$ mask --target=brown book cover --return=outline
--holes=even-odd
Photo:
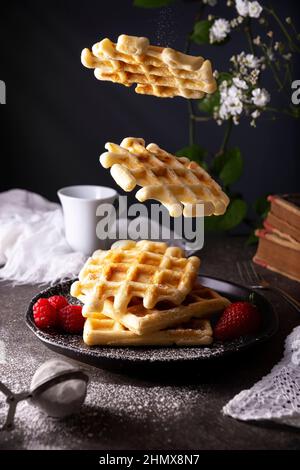
[[[277,272],[294,280],[300,282],[300,244],[296,240],[291,241],[278,235],[277,233],[271,232],[264,229],[256,230],[256,234],[259,238],[259,242],[257,251],[253,259],[254,262],[273,271]]]
[[[300,231],[300,193],[296,193],[294,194],[276,195],[272,195],[267,198],[271,204],[271,209],[270,211],[276,218],[286,222],[294,228]]]

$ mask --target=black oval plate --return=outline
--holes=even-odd
[[[268,339],[275,333],[278,327],[278,318],[268,300],[263,296],[255,292],[255,302],[258,306],[263,316],[263,324],[258,334],[244,337],[228,342],[215,342],[211,345],[206,347],[129,347],[117,347],[87,346],[83,341],[81,335],[62,334],[55,331],[46,332],[39,329],[34,325],[32,308],[35,302],[41,297],[48,297],[54,295],[65,295],[72,304],[80,303],[70,295],[70,287],[74,279],[66,282],[60,283],[41,292],[32,299],[29,305],[26,316],[26,324],[41,341],[52,350],[76,360],[104,368],[123,368],[140,365],[144,366],[185,363],[184,365],[197,361],[205,361],[226,356],[232,353],[236,353]],[[199,280],[203,285],[211,288],[233,301],[244,299],[247,300],[253,291],[240,285],[206,276],[199,276]]]

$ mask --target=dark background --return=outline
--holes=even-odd
[[[183,50],[186,37],[192,26],[197,6],[194,2],[179,2],[173,6],[161,9],[144,9],[133,7],[131,0],[39,1],[2,1],[0,20],[0,79],[7,83],[7,104],[0,107],[1,139],[2,145],[0,190],[19,187],[36,191],[52,199],[56,199],[56,189],[73,184],[99,184],[114,185],[109,173],[100,166],[98,159],[106,141],[119,142],[125,136],[143,136],[147,142],[153,141],[173,152],[188,144],[187,102],[182,98],[162,99],[134,94],[134,86],[130,89],[107,82],[98,82],[90,71],[80,64],[80,51],[107,36],[115,41],[120,33],[148,36],[152,43],[166,45]],[[299,191],[300,164],[298,138],[299,122],[284,118],[275,121],[260,119],[256,129],[251,128],[247,119],[234,129],[231,144],[240,146],[245,159],[244,175],[235,188],[241,190],[249,202],[266,193]],[[245,49],[247,45],[243,35],[235,32],[233,40],[225,46],[193,46],[192,52],[210,58],[217,70],[227,70],[230,56]],[[218,150],[224,131],[213,122],[197,124],[197,142],[211,150]],[[295,0],[272,1],[282,18],[290,16],[299,24],[299,2]],[[225,0],[218,0],[221,7],[211,11],[228,18],[230,13]],[[268,76],[264,86],[275,95],[275,83]],[[300,73],[296,73],[293,79],[300,79]]]

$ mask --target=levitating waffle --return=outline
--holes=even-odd
[[[137,185],[143,187],[136,192],[136,198],[141,202],[150,199],[158,200],[167,208],[171,216],[176,217],[182,214],[188,217],[197,215],[197,204],[204,204],[204,215],[223,215],[229,203],[229,199],[219,186],[201,166],[185,157],[177,157],[163,150],[157,145],[152,143],[145,147],[145,141],[141,138],[127,137],[120,144],[108,143],[104,146],[108,151],[100,155],[100,162],[104,168],[111,168],[111,175],[119,186],[125,191],[132,191]]]
[[[213,333],[209,320],[193,319],[187,323],[178,326],[171,329],[164,330],[153,333],[148,333],[142,336],[136,334],[129,330],[118,322],[106,317],[102,314],[98,319],[88,318],[85,323],[84,327],[83,338],[85,343],[90,346],[97,345],[124,346],[165,346],[169,345],[188,346],[193,346],[208,345],[212,343],[213,339]]]
[[[116,44],[106,38],[92,47],[92,51],[86,48],[82,51],[81,60],[83,65],[94,70],[95,77],[99,80],[110,81],[128,86],[137,83],[135,91],[140,94],[153,95],[159,97],[170,97],[179,96],[191,99],[200,99],[206,94],[213,93],[216,89],[216,82],[213,76],[211,62],[201,57],[190,56],[174,50],[170,48],[166,48],[150,45],[148,38],[120,35]]]
[[[153,309],[145,309],[142,303],[142,299],[133,299],[132,304],[129,304],[126,314],[120,315],[115,313],[112,299],[106,299],[102,312],[90,312],[86,315],[90,318],[96,318],[103,313],[105,315],[115,320],[118,320],[121,324],[134,333],[140,335],[147,335],[162,329],[169,328],[194,318],[208,318],[214,313],[221,311],[230,304],[230,301],[209,288],[197,284],[185,299],[181,305],[175,306],[167,302],[161,302]]]
[[[198,257],[185,258],[182,250],[177,247],[168,247],[167,243],[147,241],[125,241],[116,243],[109,251],[98,250],[86,262],[79,275],[79,280],[71,285],[71,294],[83,302],[83,314],[87,316],[89,312],[101,312],[106,298],[113,297],[114,311],[119,314],[124,314],[132,298],[136,297],[142,298],[144,307],[148,309],[153,308],[158,302],[167,300],[179,305],[191,290],[197,275],[200,262]]]

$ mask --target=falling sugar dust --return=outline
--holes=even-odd
[[[156,32],[156,44],[161,46],[168,47],[172,47],[175,41],[175,28],[174,13],[171,7],[166,7],[158,10],[158,17],[155,23],[157,27]]]

